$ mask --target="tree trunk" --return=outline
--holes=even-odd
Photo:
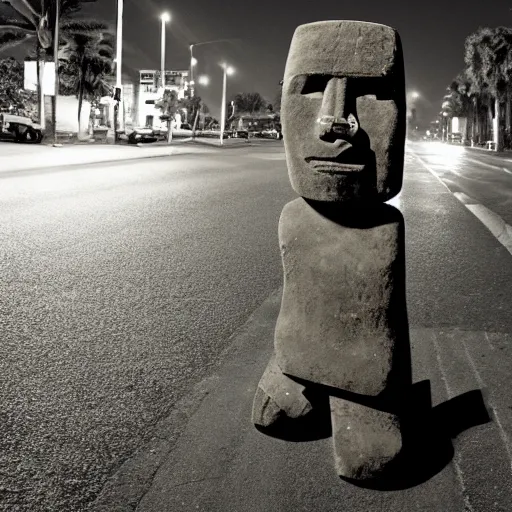
[[[81,128],[81,115],[85,84],[85,75],[83,67],[83,60],[80,72],[79,90],[78,99],[78,117],[77,115],[78,123],[77,138],[80,138]]]
[[[172,121],[170,117],[167,121],[167,142],[169,145],[172,141],[172,134],[173,136],[172,129]]]
[[[42,118],[41,105],[41,72],[40,65],[41,51],[40,43],[38,38],[36,38],[36,68],[37,80],[36,84],[37,94],[37,102],[38,106],[37,111],[40,122]]]
[[[504,146],[508,149],[510,148],[512,143],[511,122],[511,91],[510,87],[507,87],[506,92],[506,110],[505,114],[506,128],[506,139],[504,142]]]
[[[38,108],[39,120],[40,125],[43,132],[45,131],[46,125],[45,113],[44,96],[43,84],[44,76],[45,50],[40,46],[39,39],[37,39],[36,54],[37,85]]]
[[[492,99],[489,97],[487,101],[487,118],[488,128],[487,133],[489,132],[489,126],[490,126],[492,133],[494,130],[493,122],[492,103]],[[489,135],[486,135],[488,141],[491,138],[487,136]],[[493,133],[493,139],[493,141],[495,136]]]
[[[476,95],[472,103],[472,118],[471,137],[473,144],[476,142],[477,134],[478,126],[477,128],[478,118],[478,99]]]
[[[503,151],[503,132],[501,128],[501,112],[500,97],[497,93],[495,100],[495,125],[496,133],[494,139],[496,143],[496,151]]]
[[[192,137],[194,140],[195,136],[196,128],[199,116],[200,110],[200,108],[197,108],[197,109],[193,125],[192,132]]]

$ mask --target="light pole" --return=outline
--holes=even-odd
[[[226,97],[227,79],[227,75],[233,74],[234,70],[233,68],[229,66],[225,63],[222,64],[223,72],[223,85],[222,96],[221,115],[220,138],[220,145],[223,145],[223,140],[225,123],[226,113]]]
[[[170,14],[166,12],[161,14],[160,18],[161,20],[161,81],[162,89],[165,90],[165,27],[166,23],[170,21]]]
[[[117,129],[119,113],[119,105],[121,100],[122,74],[122,53],[123,31],[123,16],[124,0],[117,0],[117,17],[116,40],[116,92],[114,96],[115,100],[114,109],[114,145],[117,141]],[[81,130],[79,126],[77,130]]]
[[[190,82],[189,80],[190,86],[190,97],[193,98],[195,90],[194,85],[195,85],[193,71],[194,66],[197,64],[197,59],[194,58],[193,53],[193,48],[196,44],[190,44]]]
[[[53,132],[54,144],[57,144],[57,111],[56,113],[57,105],[57,98],[59,87],[58,62],[59,38],[59,34],[60,0],[57,0],[56,2],[54,37],[54,55],[55,77],[55,85],[54,90],[52,114],[53,128]]]

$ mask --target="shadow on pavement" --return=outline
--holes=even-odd
[[[388,466],[385,476],[372,480],[362,481],[340,478],[359,487],[384,491],[391,491],[407,489],[424,483],[441,471],[453,459],[454,451],[452,441],[456,436],[469,428],[489,422],[490,418],[481,390],[473,390],[462,394],[432,408],[430,381],[424,380],[412,386],[407,414],[403,419],[403,451],[393,466]]]
[[[363,488],[385,491],[403,490],[422,484],[436,475],[452,460],[454,453],[452,441],[458,435],[468,429],[491,421],[481,390],[473,390],[462,394],[432,408],[430,380],[423,380],[411,386],[406,413],[402,415],[403,449],[401,454],[394,463],[387,466],[385,475],[371,480],[354,480],[341,477],[340,479]],[[286,441],[303,442],[325,439],[332,435],[329,402],[329,394],[335,390],[326,393],[326,387],[310,386],[304,393],[313,406],[312,411],[302,418],[298,419],[280,418],[273,427],[264,428],[256,425],[257,430],[266,435]]]

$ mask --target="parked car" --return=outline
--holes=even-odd
[[[30,118],[6,113],[0,113],[0,139],[11,140],[16,142],[33,143],[40,143],[43,139],[43,133],[40,125],[33,122]]]
[[[143,143],[149,143],[156,142],[159,136],[150,128],[135,128],[128,136],[128,142],[132,144]]]

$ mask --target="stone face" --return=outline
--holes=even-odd
[[[356,480],[365,480],[374,479],[382,475],[389,465],[396,460],[402,449],[402,438],[399,419],[395,415],[339,398],[330,396],[331,415],[335,465],[336,470],[339,476]]]
[[[405,137],[405,87],[402,49],[398,33],[388,26],[356,21],[326,21],[299,26],[295,32],[287,60],[283,85],[281,116],[289,177],[293,188],[302,197],[286,204],[279,221],[279,238],[284,274],[283,297],[274,335],[274,354],[259,384],[253,404],[253,422],[262,426],[273,426],[282,418],[300,418],[306,415],[316,424],[324,414],[315,415],[329,399],[336,469],[339,475],[348,479],[365,480],[377,478],[396,461],[402,449],[400,417],[404,409],[404,397],[412,383],[408,324],[406,312],[404,218],[397,209],[383,203],[399,193],[402,185]],[[307,386],[308,401],[299,382]],[[293,429],[300,422],[288,423]]]
[[[311,411],[311,404],[303,394],[305,387],[299,384],[283,374],[276,362],[275,355],[273,355],[258,385],[253,404],[252,419],[253,423],[265,427],[273,426],[280,419],[284,417],[291,419],[296,419],[304,416]]]
[[[353,21],[326,21],[299,26],[295,31],[286,65],[283,87],[281,118],[290,179],[293,188],[301,196],[312,200],[341,202],[364,200],[386,201],[398,193],[402,185],[405,136],[405,92],[403,58],[400,39],[396,31],[389,27],[372,23]]]
[[[404,221],[399,211],[388,205],[378,205],[373,208],[318,210],[300,198],[287,204],[282,212],[279,225],[279,236],[284,272],[284,285],[282,303],[275,331],[275,347],[277,363],[284,373],[298,378],[360,394],[375,396],[383,392],[390,384],[409,383],[410,371],[408,332],[405,297],[404,232]]]

